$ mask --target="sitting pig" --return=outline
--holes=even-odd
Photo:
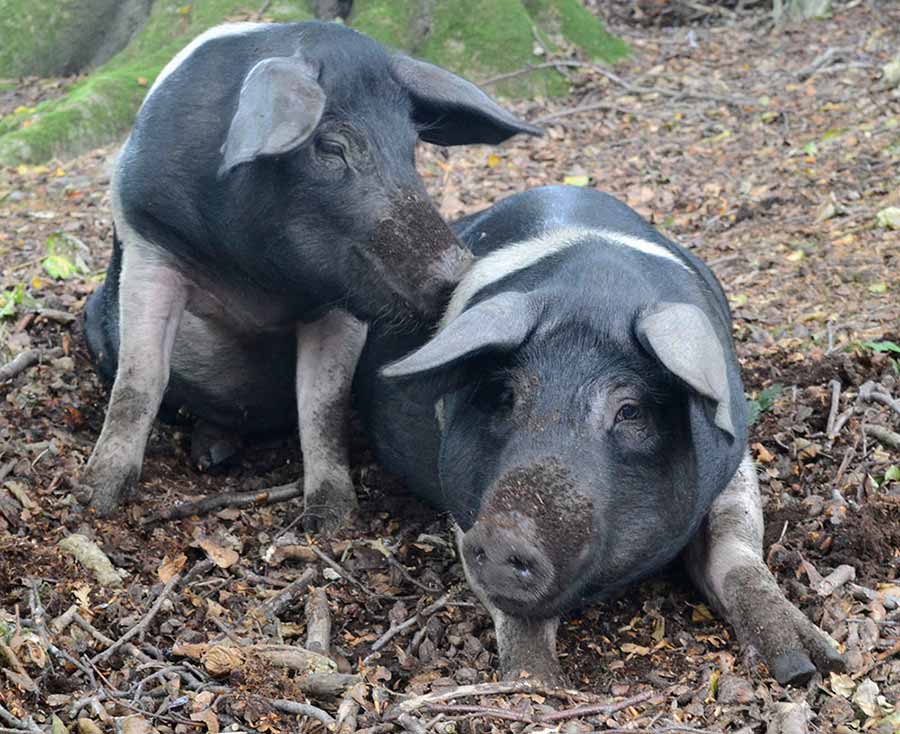
[[[304,463],[304,492],[309,525],[336,524],[356,503],[347,465],[345,430],[352,375],[366,335],[365,321],[383,317],[393,322],[434,320],[468,256],[429,199],[415,169],[414,152],[417,139],[440,145],[499,142],[519,132],[541,132],[513,117],[472,84],[436,66],[385,51],[378,43],[339,24],[311,22],[294,24],[231,24],[212,29],[192,42],[163,70],[149,91],[116,164],[111,193],[116,238],[105,285],[92,296],[86,310],[87,341],[100,373],[114,384],[102,432],[81,479],[79,498],[103,514],[112,512],[139,475],[148,434],[161,403],[170,413],[183,408],[217,429],[259,433],[299,424]]]
[[[762,559],[763,522],[755,468],[747,452],[747,415],[726,297],[711,271],[692,254],[662,236],[623,203],[594,190],[555,186],[516,195],[455,224],[456,232],[478,259],[456,288],[436,334],[424,329],[405,336],[375,325],[370,331],[357,376],[357,392],[363,418],[381,463],[404,479],[412,491],[454,517],[466,577],[493,617],[503,673],[524,671],[552,681],[561,675],[554,644],[559,616],[575,607],[611,596],[682,554],[692,578],[747,643],[758,649],[777,681],[797,683],[842,663],[831,641],[783,596]]]

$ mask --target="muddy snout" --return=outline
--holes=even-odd
[[[428,321],[435,321],[441,314],[453,289],[472,262],[472,254],[464,248],[430,201],[418,195],[409,195],[402,198],[391,207],[386,217],[379,222],[368,251],[370,262],[381,275],[387,286],[419,317]]]
[[[463,537],[462,550],[467,569],[475,582],[498,606],[517,608],[534,603],[548,593],[553,585],[555,570],[552,561],[544,551],[536,533],[518,518],[515,512],[478,520]]]

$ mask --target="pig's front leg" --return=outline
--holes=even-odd
[[[494,606],[469,570],[462,550],[463,530],[454,525],[459,555],[469,585],[489,612],[494,625],[502,676],[506,679],[518,679],[523,672],[549,686],[565,686],[567,682],[558,661],[556,642],[559,618],[535,619],[513,616]]]
[[[763,560],[763,519],[756,471],[751,458],[747,455],[727,488],[715,501],[702,527],[684,554],[689,574],[711,602],[735,628],[741,640],[757,649],[777,681],[783,685],[806,683],[818,667],[821,672],[843,668],[843,660],[828,637],[785,598]]]
[[[107,515],[116,510],[124,495],[139,478],[147,440],[169,379],[170,359],[175,338],[188,296],[187,286],[181,275],[165,261],[165,256],[136,235],[129,239],[126,234],[123,238],[123,262],[119,285],[120,345],[116,375],[101,434],[84,471],[76,495],[80,501],[88,504],[101,515]]]
[[[358,505],[349,470],[348,439],[351,387],[356,366],[365,342],[367,326],[340,309],[327,312],[319,321],[297,326],[298,353],[296,379],[300,439],[304,468],[304,528],[312,531],[336,529]]]

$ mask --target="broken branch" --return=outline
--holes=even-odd
[[[306,649],[326,656],[329,654],[332,622],[328,601],[324,588],[318,587],[313,589],[307,600],[305,611],[307,622],[307,640]]]
[[[104,651],[93,657],[90,662],[94,665],[107,659],[119,648],[134,637],[145,632],[150,623],[157,614],[166,598],[181,578],[180,574],[176,573],[165,585],[150,609],[137,625],[135,625]]]
[[[11,379],[25,370],[33,366],[46,359],[53,359],[63,356],[64,352],[61,348],[55,348],[45,351],[36,349],[24,351],[19,354],[11,361],[0,367],[0,382]]]
[[[883,427],[875,425],[866,424],[861,428],[866,435],[872,436],[885,446],[900,450],[900,434]]]
[[[218,494],[198,501],[179,504],[168,510],[164,510],[149,518],[144,522],[151,523],[176,519],[182,519],[195,515],[202,515],[228,507],[236,508],[257,507],[269,504],[286,501],[302,495],[302,485],[295,483],[291,483],[266,490],[237,492]]]

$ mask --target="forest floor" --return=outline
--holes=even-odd
[[[839,642],[849,669],[792,689],[779,686],[675,568],[614,601],[580,610],[562,623],[558,640],[562,664],[577,692],[559,691],[457,688],[497,680],[496,645],[490,619],[465,585],[445,519],[413,500],[373,462],[362,436],[355,436],[354,473],[362,510],[354,525],[332,537],[304,537],[298,528],[299,501],[160,522],[153,517],[182,500],[291,482],[301,473],[296,439],[251,446],[225,471],[204,474],[190,467],[186,428],[158,425],[150,439],[139,493],[117,517],[107,521],[81,514],[71,492],[99,433],[108,394],[87,360],[76,316],[99,281],[110,252],[109,170],[114,147],[67,161],[0,171],[1,365],[25,350],[37,350],[42,360],[0,386],[0,732],[20,727],[60,732],[78,720],[77,731],[325,731],[321,710],[335,717],[342,696],[322,689],[350,687],[341,710],[365,732],[577,732],[627,730],[779,732],[777,716],[800,711],[819,732],[900,731],[900,638],[900,451],[879,427],[900,431],[900,234],[877,223],[878,212],[900,204],[900,96],[881,79],[881,68],[900,45],[900,4],[850,1],[829,19],[778,32],[759,13],[724,14],[690,26],[650,28],[612,18],[612,30],[626,38],[636,53],[611,76],[591,68],[566,68],[574,83],[570,98],[521,104],[516,111],[548,129],[544,139],[516,139],[497,148],[422,149],[419,168],[446,217],[460,216],[528,187],[566,181],[595,186],[622,198],[712,265],[730,297],[747,393],[760,412],[750,439],[763,484],[769,564],[789,598]],[[106,554],[119,578],[101,582],[58,546],[71,533],[82,533]],[[298,645],[308,644],[309,619],[322,617],[323,605],[331,619],[330,661],[296,660]],[[66,85],[27,81],[0,98],[12,110]],[[856,579],[829,592],[820,579],[842,565],[853,566]],[[312,703],[314,717],[288,713],[278,700]],[[405,620],[406,624],[375,652],[375,641]],[[134,628],[137,634],[106,654],[110,644]],[[444,691],[443,698],[410,698]]]

